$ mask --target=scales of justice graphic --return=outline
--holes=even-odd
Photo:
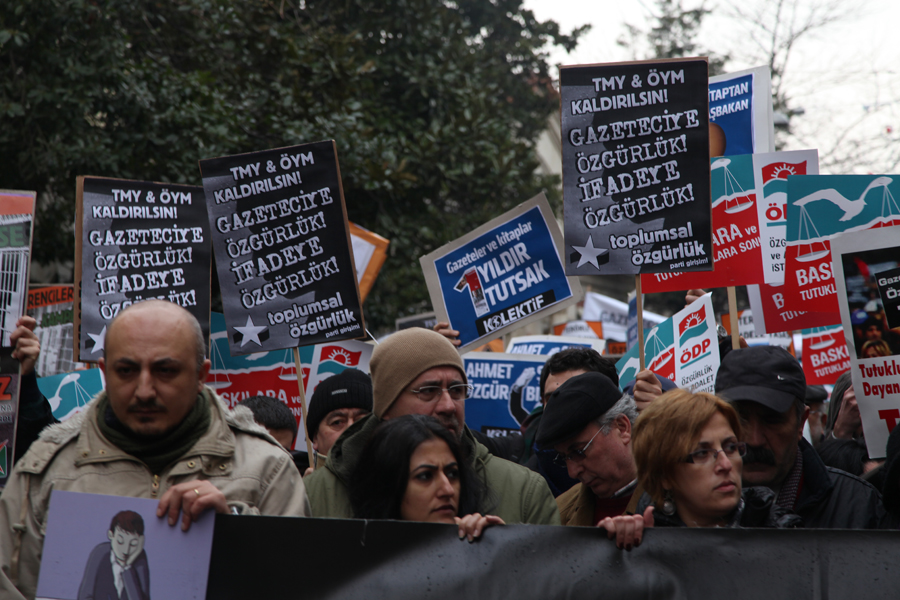
[[[848,199],[835,189],[831,188],[814,192],[795,202],[793,205],[800,208],[798,239],[802,243],[798,244],[798,252],[797,261],[806,263],[818,260],[831,252],[826,237],[820,234],[807,209],[808,204],[821,200],[829,201],[845,212],[838,221],[849,221],[860,214],[866,206],[866,197],[870,191],[876,188],[882,188],[881,215],[873,227],[892,225],[895,218],[900,218],[900,208],[889,189],[892,177],[880,176],[871,181],[856,200]]]
[[[819,350],[827,348],[836,343],[835,335],[840,331],[837,329],[831,329],[819,331],[810,336],[809,348],[812,350]]]
[[[225,389],[232,385],[224,355],[215,340],[225,339],[227,345],[227,332],[223,331],[210,334],[210,359],[212,364],[211,373],[213,378],[205,384],[214,389]],[[285,349],[283,357],[280,363],[278,378],[285,381],[296,381],[297,377],[295,364],[291,349]],[[254,360],[268,355],[268,353],[256,353],[248,356],[246,360]]]
[[[753,201],[750,196],[742,187],[727,166],[731,165],[731,160],[727,158],[721,158],[714,161],[711,166],[711,170],[722,169],[724,174],[726,195],[724,196],[726,205],[725,212],[729,214],[739,213],[753,206]]]

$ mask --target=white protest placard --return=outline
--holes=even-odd
[[[851,289],[853,278],[862,272],[870,286],[877,286],[884,273],[896,269],[900,254],[900,230],[896,226],[841,234],[831,238],[831,255],[844,334],[849,355],[850,369],[870,459],[884,458],[888,436],[900,420],[900,328],[890,329],[883,311],[875,302],[873,307],[866,299],[854,299]],[[865,331],[850,317],[858,310],[865,310],[877,326]]]
[[[603,335],[606,340],[628,341],[628,326],[629,304],[604,295],[592,292],[586,292],[585,295],[582,316],[585,321],[598,321],[603,323]],[[649,328],[665,320],[663,316],[644,310],[643,313],[644,327]]]
[[[644,342],[646,366],[656,374],[672,380],[677,387],[697,391],[713,392],[716,374],[720,364],[716,321],[709,292],[647,333]],[[634,379],[639,370],[639,348],[635,344],[616,364],[622,389]]]
[[[760,230],[764,282],[769,285],[784,285],[784,279],[787,215],[786,209],[788,184],[787,177],[793,175],[811,175],[818,174],[818,155],[816,149],[753,154],[753,170],[757,201],[756,205]]]

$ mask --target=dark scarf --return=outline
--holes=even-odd
[[[139,435],[130,430],[117,419],[110,405],[108,396],[104,394],[98,403],[97,412],[97,422],[101,432],[107,440],[125,452],[137,458],[146,464],[154,474],[159,474],[167,466],[180,458],[208,431],[211,421],[211,410],[206,395],[199,394],[193,408],[181,423],[172,430],[162,435]]]
[[[802,450],[798,450],[795,461],[795,465],[786,477],[777,497],[776,505],[781,507],[789,511],[794,511],[802,487],[803,467]]]

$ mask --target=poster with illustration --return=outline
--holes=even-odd
[[[645,364],[647,369],[674,382],[677,387],[697,391],[713,392],[716,373],[720,363],[716,323],[710,293],[703,296],[645,334],[644,339]],[[639,349],[636,344],[616,363],[621,389],[634,379],[640,368]]]
[[[34,332],[40,342],[41,350],[35,369],[39,376],[45,377],[73,371],[78,368],[84,368],[84,363],[73,360],[74,338],[74,287],[71,283],[60,285],[32,286],[28,294],[27,314],[35,319],[37,325]]]
[[[565,272],[570,275],[634,274],[679,271],[708,271],[712,269],[710,198],[708,87],[708,66],[705,58],[698,58],[560,67],[560,78],[565,247]]]
[[[836,236],[831,243],[831,256],[834,266],[843,331],[849,358],[849,367],[865,434],[865,439],[870,459],[884,457],[889,434],[900,421],[900,328],[893,327],[886,314],[891,308],[881,300],[881,290],[899,288],[893,280],[900,266],[900,228],[879,228],[874,230],[849,233]]]
[[[187,310],[198,320],[205,336],[209,330],[211,249],[207,216],[202,190],[195,186],[95,177],[77,177],[76,191],[75,282],[80,283],[74,287],[74,328],[78,343],[77,360],[95,362],[102,357],[106,330],[109,324],[121,310],[142,300],[161,299],[176,303]]]
[[[642,289],[644,293],[705,289],[762,283],[763,278],[757,210],[758,198],[754,185],[752,155],[745,154],[711,159],[712,214],[713,224],[712,251],[714,258],[714,268],[712,272],[677,272],[655,273],[641,276]]]
[[[893,227],[900,224],[900,177],[891,175],[819,175],[788,177],[785,303],[789,309],[838,313],[837,292],[830,249],[831,240],[840,233]],[[893,229],[893,235],[900,236],[900,229]]]
[[[758,200],[756,204],[760,228],[761,256],[763,264],[764,283],[768,285],[783,285],[784,279],[787,218],[787,178],[792,175],[818,175],[818,155],[816,150],[799,150],[756,154],[752,156],[753,166],[754,182]]]
[[[562,244],[562,237],[545,195],[540,194],[456,240],[419,259],[438,321],[449,322],[451,328],[459,331],[460,353],[486,343],[548,314],[562,310],[578,301],[582,290],[576,278],[566,277],[558,251]]]
[[[761,66],[732,73],[709,77],[709,84],[710,156],[714,157],[767,152],[774,151],[774,129],[770,71],[768,66]]]
[[[85,598],[137,599],[164,598],[168,600],[197,600],[205,598],[212,547],[215,513],[207,510],[195,520],[187,532],[182,531],[180,519],[175,526],[169,526],[167,519],[155,516],[159,500],[71,492],[55,490],[51,496],[36,597],[48,600],[79,600]]]
[[[10,335],[15,329],[19,317],[25,314],[29,276],[34,215],[36,193],[26,191],[0,190],[0,329],[0,401],[0,490],[5,485],[12,466],[14,452],[20,388],[20,364],[12,355],[14,350]]]

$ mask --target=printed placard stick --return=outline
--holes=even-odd
[[[641,276],[636,274],[635,279],[636,302],[637,312],[637,324],[643,324],[643,308],[641,284]],[[643,371],[646,367],[645,362],[644,339],[644,334],[643,327],[639,325],[637,329],[637,341],[639,357],[639,362],[640,370]]]
[[[307,421],[307,402],[303,383],[302,372],[302,366],[298,348],[294,347],[293,352],[297,376],[297,380],[299,391],[299,395],[301,407],[302,418],[301,422],[305,428]],[[310,466],[315,470],[317,466],[316,455],[309,436],[305,436]]]
[[[734,286],[727,286],[727,293],[732,344],[732,349],[740,349],[740,338],[738,322],[738,315],[736,297],[736,291]]]

